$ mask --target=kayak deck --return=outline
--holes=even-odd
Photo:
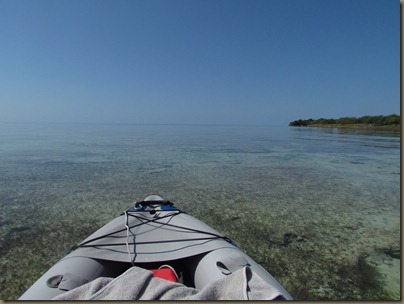
[[[51,299],[56,296],[100,277],[117,277],[134,265],[146,269],[157,269],[161,266],[167,264],[174,268],[180,279],[180,282],[189,287],[200,289],[213,281],[221,278],[245,266],[249,266],[263,279],[269,284],[281,290],[284,299],[293,299],[286,290],[263,268],[236,246],[231,240],[209,226],[175,207],[171,202],[163,200],[160,196],[151,196],[142,201],[137,203],[119,216],[99,229],[73,248],[58,262],[52,267],[19,298],[25,300]]]

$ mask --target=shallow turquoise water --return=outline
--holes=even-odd
[[[348,286],[344,265],[356,268],[359,257],[365,257],[368,265],[374,266],[383,282],[384,290],[398,293],[400,259],[388,250],[400,251],[400,138],[398,133],[348,130],[262,126],[210,126],[71,124],[23,124],[1,123],[0,131],[0,262],[2,266],[0,299],[15,299],[71,246],[138,200],[152,194],[159,194],[171,200],[184,210],[213,226],[233,239],[299,297],[305,298],[301,291],[303,285],[310,290],[306,298],[349,299],[373,299],[373,292],[379,285],[367,289],[356,282],[355,288]],[[331,270],[329,264],[338,265]]]

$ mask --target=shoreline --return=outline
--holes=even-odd
[[[388,126],[377,126],[358,124],[349,124],[345,125],[337,124],[313,124],[306,127],[310,127],[328,128],[349,129],[359,129],[363,130],[380,131],[384,131],[401,132],[401,127],[400,125]]]

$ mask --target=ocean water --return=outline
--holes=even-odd
[[[72,246],[139,200],[151,194],[158,194],[174,202],[178,207],[212,226],[229,237],[280,281],[296,299],[363,300],[398,299],[400,295],[400,135],[396,132],[267,126],[138,125],[100,124],[34,124],[0,123],[0,299],[15,300]]]

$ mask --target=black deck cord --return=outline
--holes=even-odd
[[[145,220],[147,221],[131,227],[139,226],[151,222],[156,222],[168,226],[182,229],[190,231],[204,234],[211,235],[211,237],[199,238],[183,239],[173,240],[151,241],[133,243],[129,243],[130,245],[141,244],[167,243],[172,242],[194,241],[197,240],[205,240],[222,239],[232,244],[234,243],[228,237],[205,231],[186,227],[176,225],[168,223],[161,223],[156,220],[164,217],[162,217],[151,220],[144,218],[142,218],[132,214],[128,214],[131,216],[136,218],[140,220]],[[86,244],[79,245],[80,248],[85,247],[96,247],[113,246],[117,246],[126,245],[126,243],[105,244],[89,245],[87,241]],[[88,242],[93,241],[92,239]]]
[[[147,244],[166,243],[179,242],[192,241],[205,240],[222,239],[229,242],[229,238],[225,236],[211,236],[213,237],[197,238],[187,239],[171,240],[153,241],[137,242],[127,243],[130,245],[142,245]],[[112,246],[122,246],[127,244],[125,243],[116,243],[114,244],[105,244],[87,245],[83,245],[79,247],[81,248],[99,247]]]
[[[141,218],[135,215],[127,213],[128,215],[136,218],[140,220],[145,220],[147,221],[129,227],[130,229],[152,222],[156,222],[165,225],[186,230],[190,231],[205,234],[213,236],[209,238],[203,238],[185,239],[175,240],[159,241],[143,242],[135,243],[138,244],[145,244],[171,242],[175,242],[197,240],[219,239],[219,238],[224,240],[230,243],[233,243],[228,237],[205,231],[176,225],[168,223],[163,223],[156,221],[167,217],[174,216],[184,212],[178,209],[178,212],[174,214],[169,214],[162,217],[151,219],[152,220],[145,218]],[[86,247],[110,246],[125,245],[127,243],[121,244],[106,244],[90,245],[86,245],[89,243],[112,235],[126,230],[126,228],[120,230],[109,233],[87,241],[71,248],[68,252],[69,253],[79,248]],[[132,245],[133,243],[129,243]]]
[[[69,249],[66,254],[68,254],[73,251],[89,243],[100,239],[105,238],[114,234],[124,231],[126,231],[126,227],[124,228],[119,230],[94,238],[87,241],[74,246]],[[157,219],[162,219],[168,217],[177,215],[184,212],[180,210],[177,210],[177,213],[173,214],[173,213],[168,214],[159,218],[152,219],[152,220],[147,219],[146,218],[147,222],[142,222],[139,224],[134,225],[129,227],[130,229],[133,228],[140,226],[146,223],[151,222],[157,221]],[[133,216],[134,215],[128,214],[129,215]]]
[[[185,227],[172,224],[168,223],[162,223],[160,224],[164,224],[164,225],[176,228],[178,228],[194,232],[210,235],[214,236],[216,238],[221,238],[230,240],[230,239],[224,236],[223,236],[213,233],[201,230]],[[130,215],[134,217],[135,217],[139,219],[140,218],[134,215]],[[143,217],[142,219],[144,219]],[[158,217],[157,219],[159,219]],[[142,224],[144,224],[143,222]]]

